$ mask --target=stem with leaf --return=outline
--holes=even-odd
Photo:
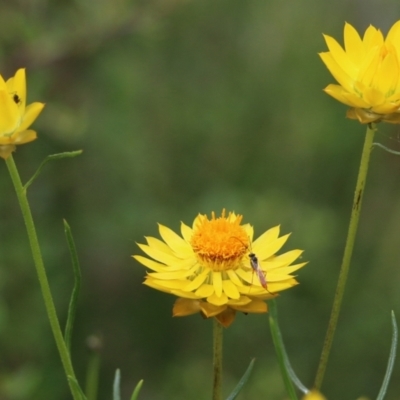
[[[76,379],[69,353],[63,336],[57,316],[55,307],[47,277],[32,215],[26,194],[26,188],[23,187],[19,174],[12,155],[6,159],[6,164],[8,168],[16,193],[20,206],[27,231],[33,259],[36,269],[44,302],[50,324],[61,359],[74,400],[81,400],[82,396],[75,383]]]
[[[330,318],[317,372],[314,386],[319,390],[322,384],[337,324],[348,275],[355,240],[357,231],[362,202],[365,186],[370,156],[373,146],[373,140],[376,129],[374,124],[368,124],[365,138],[358,175],[350,220],[343,258],[334,299]]]

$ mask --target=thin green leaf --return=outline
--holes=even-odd
[[[138,396],[144,381],[142,380],[140,380],[136,386],[130,400],[137,400],[138,398]]]
[[[80,400],[87,400],[86,396],[85,395],[79,385],[79,384],[75,378],[69,375],[67,376],[68,380],[75,391],[79,394],[80,398]]]
[[[28,188],[34,181],[39,175],[42,169],[46,163],[50,161],[57,160],[65,158],[70,158],[75,157],[79,155],[83,152],[82,150],[78,150],[76,151],[59,153],[57,154],[47,156],[42,162],[34,174],[28,182],[23,187],[25,192],[26,192]]]
[[[393,311],[391,312],[392,326],[393,331],[392,336],[392,340],[389,358],[387,367],[384,379],[380,391],[378,395],[377,400],[383,400],[387,390],[393,369],[396,356],[397,347],[398,339],[398,330],[395,315]]]
[[[287,355],[285,350],[281,333],[279,328],[277,314],[277,308],[275,300],[268,301],[270,330],[271,330],[273,341],[279,364],[282,376],[286,390],[288,395],[291,400],[297,400],[297,396],[291,380],[289,372],[287,368],[287,364],[285,361],[285,357],[287,360]]]
[[[121,379],[120,371],[121,370],[117,369],[115,375],[113,386],[113,400],[121,400],[120,387],[120,377]]]
[[[393,150],[379,143],[375,142],[374,141],[373,146],[379,147],[383,149],[392,154],[399,155],[400,155],[400,152]]]
[[[230,395],[228,396],[227,400],[232,400],[236,399],[237,396],[243,387],[247,382],[253,369],[255,361],[255,358],[253,358],[250,363],[247,369],[235,388],[234,389]]]
[[[81,274],[78,257],[76,249],[71,230],[66,220],[64,220],[64,230],[66,237],[71,259],[73,269],[74,277],[74,284],[69,305],[67,320],[66,324],[64,337],[67,348],[70,353],[71,338],[72,334],[73,326],[75,318],[77,305],[77,301],[81,285]]]
[[[86,377],[85,390],[88,400],[96,400],[97,398],[99,377],[100,365],[101,358],[99,352],[101,348],[95,348],[89,345],[91,352],[89,358]],[[87,342],[94,341],[92,342],[97,342],[99,339],[93,335],[88,338]]]

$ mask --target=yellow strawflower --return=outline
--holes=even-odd
[[[280,291],[290,288],[298,283],[291,274],[306,264],[304,263],[289,265],[302,254],[302,250],[292,250],[280,255],[275,255],[288,239],[289,235],[279,236],[279,226],[270,229],[253,242],[253,227],[248,224],[241,225],[242,216],[231,212],[226,216],[224,210],[219,218],[213,212],[210,219],[201,213],[196,217],[191,228],[181,222],[181,237],[166,226],[158,225],[162,241],[152,237],[146,237],[147,245],[138,244],[147,257],[135,255],[135,259],[152,271],[147,274],[144,284],[158,290],[178,296],[173,308],[173,316],[185,316],[200,312],[205,318],[216,317],[221,324],[226,327],[234,321],[236,311],[247,313],[267,313],[267,305],[264,300],[273,298]],[[252,267],[250,256],[256,257],[257,264]],[[262,281],[265,277],[264,286]]]
[[[324,35],[329,51],[318,54],[333,76],[339,84],[330,84],[323,90],[339,101],[351,107],[346,114],[349,118],[358,120],[362,123],[367,123],[383,121],[393,123],[400,123],[400,20],[390,28],[385,40],[381,31],[373,26],[368,26],[362,39],[352,25],[346,23],[344,29],[344,48],[332,37]]]
[[[327,400],[319,391],[313,390],[309,392],[301,399],[304,400]]]
[[[44,107],[43,103],[36,102],[26,106],[26,88],[25,69],[19,69],[14,76],[6,81],[0,76],[0,157],[7,159],[10,155],[16,149],[16,145],[27,143],[36,139],[36,131],[28,129]]]

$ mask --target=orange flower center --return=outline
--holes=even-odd
[[[210,220],[207,216],[201,216],[197,224],[194,228],[193,234],[191,240],[191,245],[198,259],[201,264],[208,267],[214,271],[224,271],[238,268],[243,257],[249,249],[250,240],[244,228],[240,224],[243,216],[230,213],[226,218],[224,209],[221,216],[216,219],[214,211]]]

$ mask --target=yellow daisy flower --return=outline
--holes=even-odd
[[[304,263],[289,265],[302,254],[302,250],[293,250],[280,255],[274,255],[288,239],[289,235],[279,236],[279,226],[270,229],[253,242],[253,227],[248,224],[241,225],[242,216],[231,212],[226,216],[224,209],[220,218],[213,213],[210,219],[205,215],[198,214],[191,227],[181,223],[181,231],[182,237],[165,226],[159,224],[159,231],[163,241],[152,237],[146,237],[147,245],[138,244],[147,257],[135,255],[134,258],[152,271],[147,274],[144,284],[158,290],[178,296],[173,308],[173,316],[184,316],[200,312],[205,318],[216,317],[221,324],[227,328],[233,321],[237,310],[246,313],[267,313],[267,304],[263,301],[277,296],[277,292],[290,288],[298,283],[291,274],[306,264]]]
[[[339,84],[330,84],[323,90],[337,100],[351,107],[346,114],[349,118],[358,120],[362,123],[367,123],[383,121],[394,123],[400,123],[400,20],[390,28],[386,40],[379,29],[369,25],[362,39],[353,26],[346,23],[344,29],[344,48],[332,37],[324,35],[329,51],[318,54],[333,76]]]
[[[315,390],[313,390],[309,392],[301,399],[304,400],[326,400],[326,397],[325,397],[319,392]]]
[[[0,157],[7,159],[10,155],[16,149],[16,145],[27,143],[36,139],[36,132],[27,128],[33,123],[44,107],[43,103],[36,102],[26,106],[26,86],[25,69],[19,69],[14,76],[6,81],[0,76]]]

